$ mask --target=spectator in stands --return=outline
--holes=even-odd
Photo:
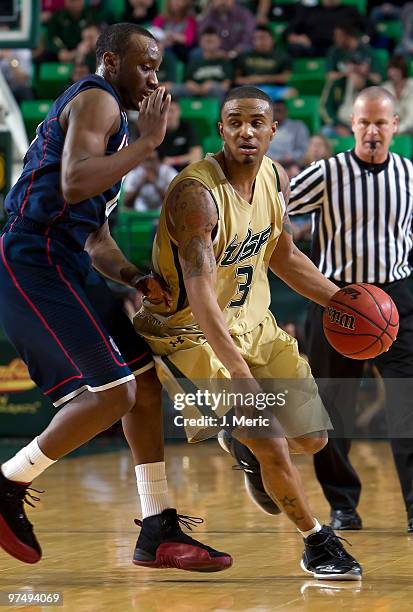
[[[158,149],[159,154],[164,163],[175,168],[178,172],[191,162],[199,161],[202,157],[202,149],[198,141],[195,129],[191,123],[185,121],[181,121],[181,112],[180,107],[176,100],[172,100],[169,111],[167,121],[167,129],[165,137],[162,143]]]
[[[284,52],[275,48],[275,43],[270,29],[262,24],[256,27],[253,37],[253,50],[242,54],[237,58],[235,71],[236,73],[235,81],[236,85],[252,85],[258,87],[265,92],[274,100],[290,96],[293,90],[286,85],[291,75],[291,58]]]
[[[333,154],[332,148],[329,141],[326,137],[321,134],[317,134],[312,136],[309,142],[307,149],[301,162],[302,167],[304,168],[308,166],[313,162],[328,158],[332,156]]]
[[[215,97],[222,99],[229,88],[231,84],[234,72],[232,63],[226,58],[221,47],[221,41],[216,30],[211,27],[204,30],[200,37],[199,43],[202,51],[202,57],[192,59],[187,66],[185,83],[176,85],[172,88],[172,92],[175,97],[189,97],[194,96]]]
[[[167,0],[165,12],[158,16],[153,21],[153,25],[164,30],[166,37],[164,41],[164,47],[173,53],[180,60],[186,62],[188,58],[189,52],[196,42],[196,19],[191,13],[191,4],[190,0]]]
[[[122,17],[122,21],[132,23],[143,26],[148,26],[157,15],[157,9],[156,0],[127,0],[125,8]]]
[[[396,49],[396,53],[405,55],[409,57],[413,55],[413,2],[406,2],[401,11],[401,18],[403,29],[403,35],[401,43]]]
[[[141,212],[157,210],[161,210],[162,202],[170,183],[176,175],[177,171],[169,165],[162,163],[158,152],[154,151],[146,160],[126,175],[123,187],[125,195],[124,200],[124,206]]]
[[[24,100],[29,100],[33,98],[33,92],[31,83],[32,67],[32,58],[30,49],[0,49],[0,69],[10,88],[10,89],[18,103]]]
[[[61,62],[73,62],[76,55],[76,49],[82,39],[81,33],[84,28],[89,25],[98,22],[99,18],[99,13],[85,6],[85,0],[65,0],[63,10],[59,10],[54,12],[46,25],[46,50],[40,60],[48,60],[52,61],[57,60]]]
[[[387,2],[383,3],[377,2],[368,3],[368,10],[369,18],[374,25],[381,21],[390,20],[399,20],[401,12],[401,7],[406,3],[405,0],[392,0],[391,2]],[[374,4],[375,5],[370,7],[370,4]]]
[[[413,133],[413,79],[408,77],[408,67],[404,57],[396,55],[390,59],[387,71],[388,80],[383,83],[383,87],[389,91],[394,97],[396,101],[395,109],[399,117],[398,133]]]
[[[64,0],[41,0],[41,19],[42,23],[46,23],[51,17],[53,12],[57,10],[60,10],[64,8]]]
[[[361,41],[361,32],[351,23],[345,23],[336,26],[334,30],[334,44],[328,49],[326,71],[329,80],[337,80],[351,75],[356,67],[362,67],[362,74],[366,76],[372,84],[378,84],[381,80],[380,67],[375,50],[369,45]]]
[[[101,31],[100,26],[93,24],[89,24],[81,31],[81,41],[76,48],[75,52],[74,63],[77,64],[83,64],[87,66],[90,73],[94,73],[96,68],[96,43]]]
[[[360,91],[366,87],[376,85],[381,82],[380,64],[375,51],[370,45],[362,42],[360,32],[350,23],[345,23],[336,27],[334,31],[334,44],[327,52],[327,80],[323,91],[320,111],[323,121],[330,129],[324,130],[327,135],[337,134],[342,135],[350,134],[350,118],[354,101]]]
[[[279,100],[274,102],[273,108],[274,112],[274,120],[278,122],[277,131],[275,137],[271,142],[267,153],[270,158],[285,164],[289,164],[293,162],[299,163],[303,156],[307,148],[310,136],[308,128],[302,120],[293,120],[288,118],[288,109],[285,100]]]
[[[221,40],[221,45],[230,60],[239,54],[250,49],[255,25],[255,20],[253,14],[247,9],[241,7],[236,4],[235,0],[210,0],[205,16],[201,20],[199,26],[200,34],[206,29],[212,27],[216,29]]]
[[[264,25],[268,23],[270,16],[270,12],[272,5],[272,0],[237,0],[237,4],[242,7],[248,9],[254,15],[256,19],[256,23],[260,25]]]
[[[321,6],[308,6],[298,5],[296,15],[292,20],[286,31],[287,40],[289,44],[289,51],[293,57],[324,56],[328,49],[332,45],[334,30],[339,24],[350,23],[359,29],[364,29],[364,24],[363,19],[358,11],[355,7],[346,5],[342,7],[341,0],[321,0]]]

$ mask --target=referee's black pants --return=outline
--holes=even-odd
[[[361,482],[349,459],[349,454],[354,423],[357,394],[362,376],[364,361],[348,359],[335,351],[325,338],[322,323],[323,307],[311,302],[306,323],[307,349],[310,363],[314,377],[318,379],[347,379],[345,380],[320,381],[320,393],[335,430],[325,448],[313,457],[317,477],[329,502],[332,509],[355,509],[359,500],[361,488]],[[374,359],[375,364],[385,382],[386,394],[386,416],[392,451],[408,515],[413,517],[413,296],[408,289],[406,279],[386,285],[380,285],[393,299],[399,311],[400,323],[399,332],[396,340],[387,352]],[[397,382],[396,378],[411,379]]]

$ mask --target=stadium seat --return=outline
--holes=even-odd
[[[385,49],[375,49],[376,56],[381,66],[381,73],[383,78],[387,79],[387,67],[389,59],[389,52]]]
[[[113,234],[116,241],[123,252],[133,263],[139,267],[150,267],[153,242],[160,211],[139,212],[122,210],[119,214],[117,222],[113,230]]]
[[[291,77],[288,83],[290,86],[295,88],[299,91],[300,95],[320,95],[325,85],[326,61],[324,58],[303,58],[294,60],[292,68],[293,68]]]
[[[176,63],[176,82],[178,83],[182,83],[184,82],[185,70],[185,64],[181,61],[177,60]]]
[[[37,126],[46,116],[53,103],[53,100],[30,100],[21,102],[21,110],[27,133],[29,140],[34,138]]]
[[[362,15],[366,14],[367,2],[367,0],[342,0],[341,4],[344,5],[349,5],[353,6],[358,9],[358,10]]]
[[[73,68],[73,64],[54,62],[46,62],[41,65],[36,90],[37,88],[37,94],[41,99],[55,98],[61,93],[70,85],[72,72]]]
[[[105,7],[107,9],[108,13],[110,12],[116,20],[118,20],[122,18],[123,13],[125,9],[126,0],[106,0]]]
[[[302,96],[296,97],[286,100],[288,108],[289,119],[299,119],[305,122],[312,134],[316,134],[320,129],[320,117],[319,108],[320,100],[318,96],[305,95],[307,96]]]
[[[402,22],[399,20],[390,20],[378,22],[376,27],[379,34],[383,35],[393,40],[395,43],[399,43],[401,41],[403,33]]]
[[[288,25],[288,22],[281,22],[275,21],[277,22],[268,22],[267,26],[271,29],[273,37],[277,44],[278,45],[281,41],[283,34],[286,29]]]
[[[222,148],[222,141],[221,137],[217,134],[218,135],[213,135],[209,136],[202,141],[202,145],[204,154],[209,153],[215,153],[221,150]]]
[[[215,98],[183,98],[179,100],[182,119],[195,123],[197,134],[201,142],[207,137],[216,132],[216,124],[219,119],[220,106],[219,101]]]
[[[411,136],[407,134],[399,134],[394,136],[390,149],[391,151],[409,159],[412,159],[413,153],[413,141]]]
[[[329,139],[334,155],[347,150],[353,148],[354,144],[354,137],[351,135],[347,136],[335,137]]]

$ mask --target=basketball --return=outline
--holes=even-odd
[[[399,326],[399,317],[397,309],[391,297],[378,287],[365,283],[355,283],[344,287],[334,294],[324,311],[323,318],[323,326],[326,337],[335,350],[347,357],[354,359],[368,359],[376,357],[389,349],[396,338]]]

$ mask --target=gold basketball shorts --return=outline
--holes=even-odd
[[[196,327],[185,329],[168,328],[167,321],[160,320],[146,311],[140,310],[135,317],[134,325],[137,332],[145,338],[153,353],[157,374],[177,410],[181,410],[185,418],[181,419],[189,442],[196,442],[215,435],[222,427],[222,418],[234,407],[226,402],[213,404],[213,418],[208,417],[205,404],[193,400],[197,390],[204,392],[207,388],[211,393],[222,393],[225,382],[231,379],[229,372],[217,357],[205,338]],[[264,319],[255,329],[241,335],[233,335],[233,340],[249,367],[253,376],[268,394],[273,388],[275,393],[285,392],[284,400],[272,409],[287,438],[294,438],[333,428],[320,397],[308,363],[300,356],[296,340],[279,328],[273,315],[269,310]],[[211,415],[210,404],[208,408]]]

